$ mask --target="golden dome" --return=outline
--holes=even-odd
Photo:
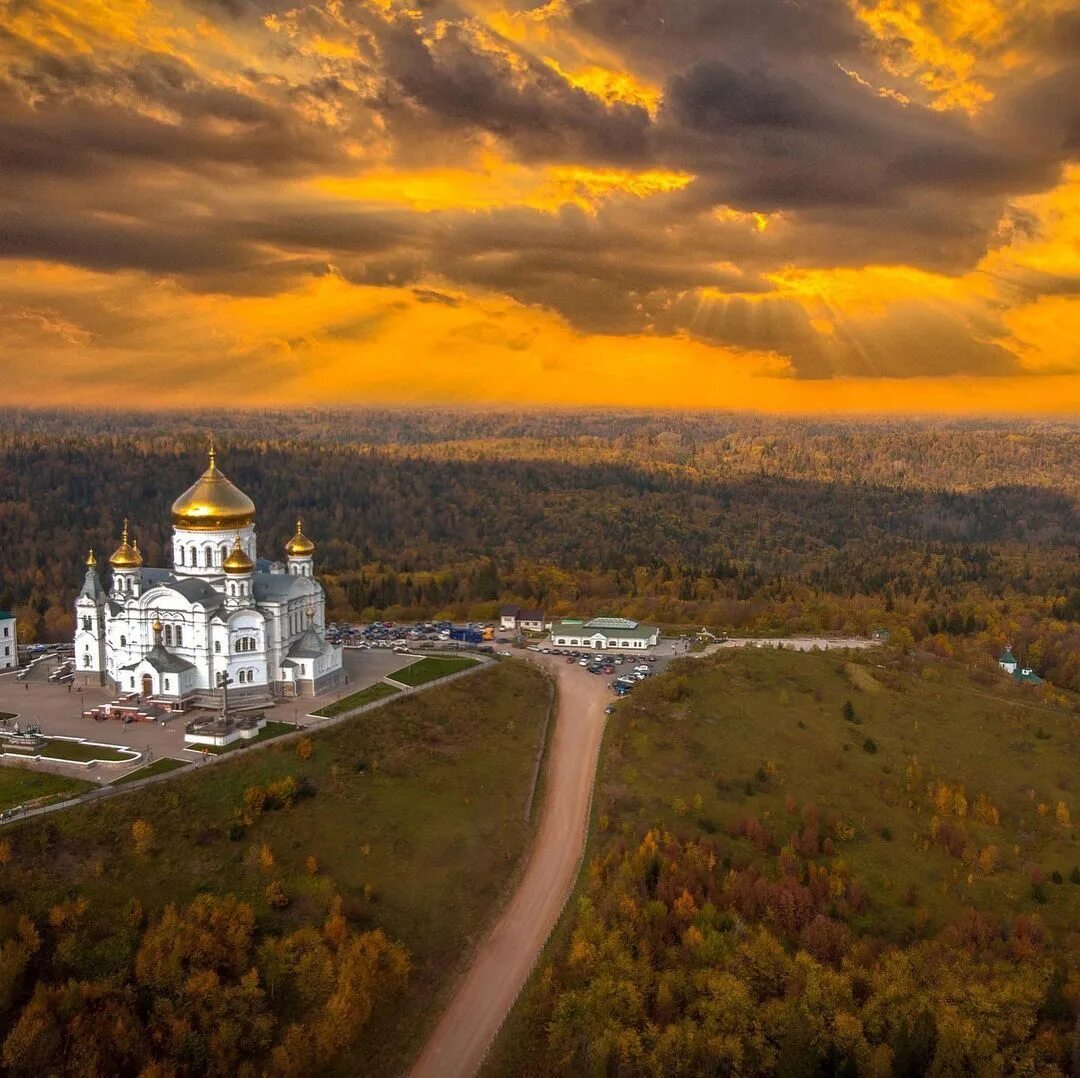
[[[223,569],[228,574],[244,574],[252,572],[255,567],[253,562],[241,545],[239,536],[237,536],[232,550],[223,563]]]
[[[296,522],[296,531],[286,545],[286,554],[291,557],[311,557],[315,550],[315,544],[302,533],[302,521],[298,518]]]
[[[93,548],[91,547],[89,550],[88,556],[85,563],[88,568],[94,569],[97,565],[97,559]]]
[[[252,500],[230,481],[216,466],[215,451],[212,444],[209,453],[209,466],[199,479],[172,504],[173,525],[189,529],[211,531],[232,530],[254,523],[255,506]]]
[[[109,559],[111,566],[115,569],[132,569],[143,566],[143,560],[138,548],[137,542],[133,545],[129,543],[128,526],[128,521],[125,517],[123,525],[121,544]]]

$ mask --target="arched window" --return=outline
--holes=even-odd
[[[228,548],[224,545],[222,545],[219,550],[220,559],[220,563],[222,563],[227,559],[228,555]]]
[[[189,547],[189,563],[193,568],[197,566],[197,553],[195,544],[191,544]]]
[[[168,678],[164,678],[163,687],[166,692],[170,689],[170,681]]]
[[[172,626],[167,624],[164,628],[164,642],[166,646],[171,646],[173,642]]]
[[[212,567],[213,563],[213,549],[208,546],[204,548],[204,561],[205,567]]]
[[[182,545],[178,545],[177,550],[177,565],[183,568],[184,564],[184,550]]]
[[[220,654],[221,650],[221,645],[220,641],[214,641],[214,650],[215,654]]]
[[[122,635],[120,637],[120,645],[122,648],[127,647],[126,636]]]
[[[179,647],[183,645],[182,632],[182,627],[178,624],[175,628],[175,645]]]
[[[91,618],[88,616],[84,616],[82,620],[82,626],[84,631],[90,631],[92,626],[91,623]]]

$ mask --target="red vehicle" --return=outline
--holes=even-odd
[[[573,664],[577,661],[571,656],[572,657],[567,657],[565,661],[569,664]]]
[[[602,669],[602,673],[606,674],[610,674],[614,673],[614,667],[609,665],[605,665]]]

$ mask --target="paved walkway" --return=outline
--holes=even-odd
[[[479,1068],[490,1045],[524,985],[562,911],[577,878],[583,852],[593,787],[605,718],[604,708],[611,700],[606,678],[594,676],[556,656],[532,656],[558,678],[559,701],[543,795],[544,803],[536,837],[522,880],[490,934],[482,943],[412,1071],[413,1078],[471,1078]]]
[[[692,653],[693,656],[709,654],[721,649],[745,647],[781,648],[800,651],[847,649],[866,649],[881,646],[879,641],[862,637],[791,636],[781,637],[732,638],[720,643],[708,645],[703,651]]]

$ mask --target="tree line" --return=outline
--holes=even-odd
[[[1080,453],[1080,429],[1067,423],[849,423],[740,417],[552,413],[523,418],[480,413],[386,412],[184,417],[111,415],[86,418],[50,413],[11,413],[0,447],[0,606],[16,607],[24,638],[61,639],[71,632],[71,607],[88,545],[108,556],[128,515],[149,564],[167,562],[170,505],[205,465],[206,431],[216,430],[222,468],[256,500],[261,552],[278,557],[298,514],[319,546],[317,560],[334,618],[490,617],[503,601],[546,607],[553,614],[615,612],[668,624],[747,632],[893,630],[906,640],[990,659],[1006,642],[1037,658],[1040,671],[1059,687],[1080,688],[1077,629],[1080,606],[1076,456]]]

